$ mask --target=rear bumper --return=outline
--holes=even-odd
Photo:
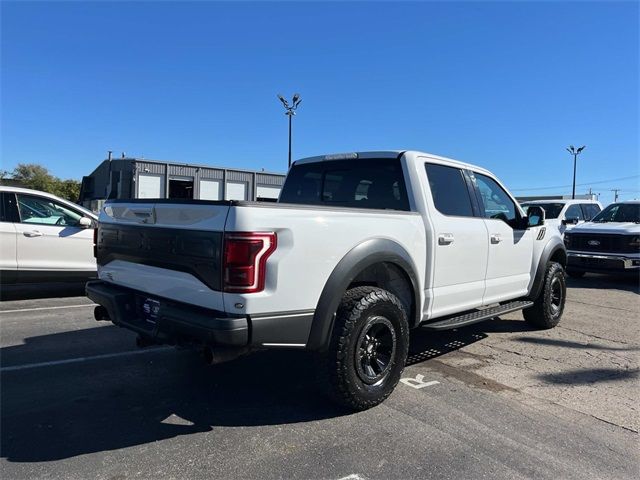
[[[101,281],[93,281],[86,284],[86,295],[96,303],[106,308],[113,323],[136,332],[143,337],[156,343],[173,344],[198,344],[210,346],[222,346],[237,347],[246,346],[249,342],[249,320],[245,317],[230,317],[221,312],[207,309],[169,300],[159,299],[160,307],[156,318],[152,321],[145,319],[141,309],[149,295],[126,288],[120,287]]]
[[[640,271],[640,257],[636,256],[632,257],[601,254],[595,254],[568,252],[568,263],[567,268],[574,270],[589,272],[615,273],[636,274]]]

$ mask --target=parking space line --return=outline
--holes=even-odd
[[[30,308],[24,309],[4,310],[0,310],[0,314],[14,313],[23,312],[28,312],[50,310],[63,309],[74,308],[87,307],[91,307],[96,306],[95,302],[90,304],[74,305],[61,306],[43,307]]]
[[[0,368],[0,373],[30,369],[44,367],[87,362],[95,360],[100,360],[120,357],[140,355],[150,353],[165,351],[172,349],[172,347],[159,347],[157,348],[151,348],[140,350],[129,351],[106,354],[85,357],[81,357],[45,362],[33,363],[6,367]]]

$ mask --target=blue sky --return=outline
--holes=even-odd
[[[572,161],[565,149],[568,144],[588,145],[579,160],[577,184],[589,183],[605,203],[612,200],[611,188],[621,188],[621,199],[639,197],[639,3],[635,2],[354,2],[350,3],[272,2],[108,2],[2,2],[2,169],[11,170],[18,162],[42,163],[58,176],[78,178],[91,172],[110,150],[148,158],[284,172],[287,159],[287,123],[275,94],[300,92],[303,100],[294,123],[294,158],[330,152],[387,149],[418,149],[482,165],[495,172],[516,194],[571,193]],[[560,187],[527,191],[525,187]]]

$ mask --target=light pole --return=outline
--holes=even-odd
[[[576,149],[573,145],[570,145],[567,149],[571,155],[573,155],[574,160],[573,179],[572,199],[575,199],[575,194],[576,176],[576,172],[577,156],[582,152],[585,147],[583,144],[583,146]]]
[[[289,118],[289,126],[288,149],[288,167],[291,168],[292,150],[292,117],[294,116],[297,109],[302,100],[299,94],[295,93],[293,97],[290,105],[288,101],[279,94],[277,95],[286,110],[285,113]]]

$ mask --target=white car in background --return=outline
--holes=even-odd
[[[85,208],[45,192],[15,187],[0,186],[0,282],[4,285],[9,284],[54,281],[75,281],[84,280],[96,276],[96,263],[93,253],[93,234],[97,221],[97,216]]]
[[[599,201],[589,200],[553,199],[555,200],[534,200],[520,203],[526,213],[528,207],[535,206],[542,207],[545,211],[545,221],[547,225],[557,227],[562,236],[565,231],[569,231],[576,225],[589,221],[597,215],[602,210],[602,206]]]
[[[640,272],[640,200],[615,203],[608,206],[590,222],[579,226],[566,233],[563,240],[568,251],[568,266],[567,273],[574,277],[581,277],[587,272],[621,274],[629,274],[637,277]]]

